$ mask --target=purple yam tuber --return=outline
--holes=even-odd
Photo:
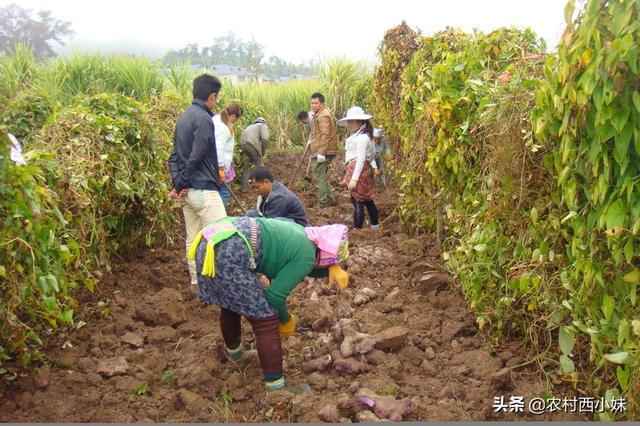
[[[368,365],[362,362],[352,358],[348,358],[344,359],[336,360],[333,365],[336,370],[337,371],[344,374],[358,374],[366,372],[369,370]]]
[[[388,419],[392,421],[401,421],[403,417],[411,413],[411,401],[407,398],[401,400],[397,400],[391,396],[381,396],[376,394],[368,389],[364,388],[356,392],[356,398],[360,403],[373,409],[373,413],[381,419]]]
[[[318,413],[318,418],[323,421],[333,423],[338,423],[342,416],[336,404],[331,404],[322,408]]]
[[[349,396],[346,396],[339,399],[337,403],[337,406],[344,417],[351,417],[355,415],[360,409],[358,402],[354,398]]]
[[[349,357],[353,355],[354,351],[354,349],[353,336],[346,336],[340,346],[340,351],[342,356],[345,357]]]
[[[377,292],[369,288],[366,287],[359,290],[358,289],[358,294],[360,294],[364,296],[369,298],[370,300],[373,299],[377,298],[378,296]]]
[[[357,306],[360,306],[365,304],[369,302],[370,300],[370,298],[366,296],[361,294],[357,294],[354,298],[353,304]]]
[[[302,365],[303,371],[309,373],[317,371],[323,371],[331,365],[333,361],[331,355],[327,355],[329,354],[323,356],[307,362]]]
[[[327,327],[329,323],[329,317],[327,316],[322,316],[322,317],[313,322],[311,327],[313,331],[317,332]]]
[[[372,351],[375,344],[375,340],[370,336],[366,334],[353,332],[353,334],[346,335],[340,347],[341,352],[344,357],[348,357],[357,354],[364,354]]]
[[[357,421],[360,423],[374,422],[378,422],[382,421],[381,419],[377,417],[374,413],[368,410],[366,410],[359,412],[356,416]]]
[[[390,396],[379,396],[376,400],[376,404],[374,408],[374,412],[378,417],[395,421],[402,421],[403,417],[411,413],[411,401],[407,398],[401,400],[397,400]]]
[[[357,400],[361,403],[369,407],[369,408],[373,408],[375,405],[375,401],[372,397],[364,395],[357,398]]]
[[[360,354],[364,354],[368,353],[372,351],[376,342],[372,337],[366,334],[361,333],[357,333],[354,337],[354,348],[356,353]]]
[[[316,341],[316,348],[322,353],[327,353],[331,351],[336,345],[333,336],[326,334],[321,334],[319,338]]]

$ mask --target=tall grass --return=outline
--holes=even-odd
[[[168,69],[165,76],[171,88],[180,93],[187,93],[191,88],[193,73],[189,63],[187,60],[186,62],[178,63],[171,65]]]
[[[322,89],[318,80],[311,79],[293,81],[277,85],[261,83],[225,84],[222,92],[220,109],[229,101],[233,100],[238,102],[244,107],[248,106],[249,114],[254,110],[258,110],[253,117],[249,116],[246,118],[250,121],[254,120],[259,113],[268,121],[271,132],[271,143],[273,148],[283,149],[302,144],[303,140],[302,126],[297,122],[297,114],[301,111],[308,111],[309,107],[311,94]]]
[[[342,117],[348,108],[359,102],[361,107],[368,96],[367,87],[359,83],[362,77],[368,74],[365,64],[361,62],[355,63],[345,58],[337,58],[327,61],[319,75],[320,81],[324,90],[324,94],[327,101],[327,105],[334,113],[338,117]]]
[[[12,55],[0,58],[0,69],[4,78],[0,82],[0,112],[11,109],[11,117],[5,117],[4,123],[18,119],[21,133],[27,135],[44,120],[22,119],[19,113],[23,108],[25,97],[21,96],[19,105],[11,105],[19,93],[28,92],[47,103],[53,109],[72,104],[78,96],[92,96],[103,93],[118,93],[146,102],[154,97],[166,95],[170,91],[179,98],[190,98],[193,79],[196,75],[188,62],[178,63],[166,69],[161,69],[146,58],[119,55],[103,56],[97,53],[75,53],[70,56],[56,59],[48,63],[38,64],[30,48],[18,46]],[[351,62],[343,58],[327,61],[318,78],[290,81],[282,84],[262,83],[235,83],[225,80],[219,100],[218,110],[222,108],[231,101],[237,101],[245,109],[245,117],[236,126],[237,132],[261,115],[268,121],[271,132],[271,148],[284,149],[303,144],[305,136],[303,126],[297,122],[297,112],[309,110],[310,97],[313,92],[323,92],[327,101],[327,107],[338,117],[342,116],[347,108],[355,104],[366,106],[370,88],[370,79],[364,64]]]
[[[147,58],[139,57],[113,56],[110,61],[111,78],[108,82],[110,91],[121,93],[139,100],[143,100],[154,94],[162,93],[163,85],[162,79],[157,68],[151,64]]]
[[[0,56],[0,105],[4,106],[10,100],[16,96],[21,91],[28,88],[37,72],[38,68],[32,49],[27,46],[19,44],[15,46],[13,52],[9,55]]]

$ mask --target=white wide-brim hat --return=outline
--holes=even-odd
[[[372,118],[372,115],[366,114],[362,108],[358,106],[353,106],[347,110],[346,115],[341,119],[337,121],[337,124],[341,126],[346,126],[348,121],[355,120],[360,120],[364,121]]]

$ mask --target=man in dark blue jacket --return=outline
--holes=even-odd
[[[289,190],[285,185],[275,179],[271,171],[266,167],[262,166],[258,166],[251,172],[250,177],[251,184],[258,195],[257,209],[248,211],[247,216],[259,216],[269,218],[284,218],[295,222],[304,227],[309,225],[303,205],[294,193]]]
[[[224,176],[220,177],[212,117],[222,83],[214,76],[203,74],[193,80],[193,103],[185,110],[177,121],[174,135],[173,150],[169,158],[169,164],[173,189],[169,195],[180,200],[182,204],[186,227],[186,245],[187,251],[196,234],[206,225],[226,216],[226,212],[219,192]],[[189,269],[192,284],[197,285],[195,262],[189,261]],[[191,287],[194,292],[197,288]]]

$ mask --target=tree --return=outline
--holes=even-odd
[[[271,56],[265,60],[264,55],[264,47],[253,39],[246,41],[236,36],[232,31],[225,35],[214,39],[211,46],[203,47],[192,44],[182,49],[169,51],[164,58],[164,62],[168,65],[179,63],[189,62],[208,68],[215,65],[224,64],[245,68],[254,80],[258,80],[259,76],[263,72],[270,77],[290,75],[295,73],[310,74],[317,72],[318,66],[312,61],[309,66],[302,64],[297,65],[287,62],[276,56]]]
[[[38,57],[51,57],[56,55],[51,46],[53,41],[64,45],[63,38],[72,35],[73,31],[70,29],[71,23],[67,21],[62,21],[55,19],[50,11],[42,10],[38,11],[35,18],[33,15],[33,11],[29,9],[25,9],[14,3],[4,7],[0,7],[0,51],[5,53],[11,51],[16,44],[24,44],[32,47],[35,55]]]
[[[243,61],[245,62],[245,66],[248,68],[249,72],[254,80],[257,81],[259,76],[262,69],[261,63],[264,56],[264,47],[258,43],[252,38],[252,40],[244,45],[245,48]]]

